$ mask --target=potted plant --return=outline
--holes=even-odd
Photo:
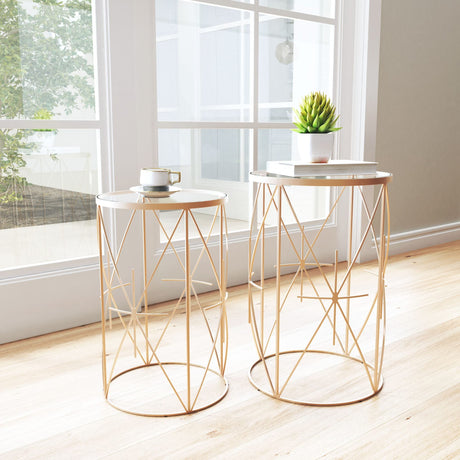
[[[294,123],[298,128],[293,130],[298,133],[298,147],[300,158],[306,162],[325,163],[329,161],[333,150],[334,140],[334,132],[342,128],[338,127],[334,127],[340,115],[336,115],[336,109],[327,96],[319,92],[312,92],[303,98],[298,110],[294,109],[296,117]]]

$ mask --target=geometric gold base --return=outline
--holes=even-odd
[[[356,403],[372,397],[381,391],[386,325],[385,275],[389,251],[390,214],[387,184],[391,181],[392,175],[386,172],[364,175],[337,175],[309,177],[287,177],[260,171],[250,172],[250,180],[258,184],[250,227],[248,295],[249,299],[248,317],[259,360],[249,370],[249,379],[253,386],[266,395],[278,400],[302,405],[321,406],[338,406]],[[299,213],[307,199],[305,193],[312,187],[324,187],[335,188],[335,193],[330,192],[329,211],[318,228],[305,228]],[[366,282],[360,283],[353,282],[366,246],[373,249],[366,257],[376,257]],[[268,257],[276,271],[274,296],[267,289],[265,266]],[[347,238],[346,247],[337,247],[328,232],[327,225],[336,226]],[[344,205],[348,205],[348,229],[339,229],[334,216],[344,212]],[[295,325],[302,334],[294,338],[285,325]],[[304,197],[304,201],[293,201],[293,191]]]
[[[251,367],[248,374],[249,381],[255,388],[264,394],[278,400],[295,404],[311,406],[317,406],[328,407],[346,405],[357,403],[371,398],[380,392],[383,387],[383,377],[381,377],[377,390],[369,392],[369,384],[364,387],[362,393],[334,401],[305,400],[299,397],[295,398],[287,397],[287,391],[283,392],[284,396],[278,396],[272,391],[270,387],[264,388],[262,383],[257,382],[252,373],[259,367],[264,366],[268,367],[270,364],[270,359],[275,358],[277,354],[271,354],[255,362]],[[353,361],[361,366],[366,366],[363,361],[358,358],[343,354],[330,351],[318,350],[309,350],[305,353],[324,354],[344,358],[349,361]],[[343,384],[343,380],[338,380],[328,388],[328,393],[337,394]],[[280,364],[282,364],[282,355],[304,354],[305,350],[291,350],[279,353],[280,359]],[[300,382],[300,386],[307,386],[309,377],[305,376],[303,382]],[[367,364],[368,371],[374,370],[373,366]],[[266,385],[266,379],[262,379]]]
[[[156,378],[151,376],[143,381],[138,374],[150,370],[147,368],[159,369],[159,363],[152,363],[131,368],[119,373],[112,378],[110,382],[111,384],[107,401],[110,405],[117,409],[130,414],[151,417],[163,417],[183,415],[197,412],[210,407],[216,404],[224,398],[228,391],[228,381],[219,373],[211,369],[207,369],[207,376],[203,386],[206,387],[211,383],[212,389],[206,388],[206,391],[200,393],[202,397],[206,397],[208,399],[198,401],[196,405],[189,411],[178,405],[176,396],[171,390],[169,395],[164,394],[155,401],[149,401],[141,394],[143,390],[150,395],[155,393],[159,386]],[[124,383],[119,380],[117,383],[123,388],[117,391],[116,384],[111,385],[115,380],[125,377],[132,372],[136,372],[136,376],[132,375],[132,380],[136,386],[132,387],[129,381]],[[171,368],[174,367],[181,370],[187,368],[187,363],[179,362],[162,362],[161,366],[163,369],[167,367]],[[206,366],[190,363],[191,370],[203,369],[206,372]],[[126,399],[127,388],[131,390],[131,398]],[[210,383],[211,373],[218,378]],[[202,374],[199,379],[198,386],[201,381]]]
[[[172,197],[147,197],[131,191],[110,192],[96,196],[97,210],[101,310],[102,374],[104,396],[110,405],[129,414],[154,417],[163,417],[190,414],[207,408],[219,402],[228,393],[228,383],[224,377],[228,353],[228,324],[226,312],[227,232],[225,209],[226,193],[183,188]],[[153,299],[160,286],[166,293],[171,283],[181,288],[174,303],[164,308],[157,308],[158,299]],[[114,228],[109,227],[109,210],[118,210],[116,217],[123,238],[114,238]],[[204,208],[209,208],[211,219],[204,228],[197,215]],[[165,211],[178,211],[173,226],[165,222]],[[129,243],[136,245],[141,256],[134,262]],[[206,296],[201,295],[202,283],[214,292]],[[160,236],[167,242],[160,245]],[[150,228],[156,229],[153,237]],[[192,246],[192,237],[196,239]]]

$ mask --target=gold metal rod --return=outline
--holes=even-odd
[[[343,310],[339,302],[338,301],[337,306],[337,307],[341,313],[343,318],[345,321],[347,328],[349,328],[350,334],[355,344],[368,377],[370,384],[374,391],[377,391],[378,387],[378,383],[377,381],[377,385],[375,385],[371,376],[369,370],[370,365],[367,362],[362,351],[358,341],[352,329],[350,324],[347,319]]]
[[[305,226],[302,226],[301,231],[301,258],[303,262],[304,265],[305,263],[305,245],[304,241],[303,236],[305,232]],[[301,278],[300,283],[301,281],[300,290],[300,302],[302,303],[303,302],[303,298],[304,278],[304,270],[302,267],[301,272]]]
[[[273,384],[271,376],[267,366],[266,360],[264,354],[263,345],[260,340],[261,335],[260,335],[257,327],[257,323],[255,319],[255,315],[252,298],[250,298],[250,312],[253,317],[250,322],[251,326],[251,329],[258,354],[260,359],[263,364],[269,384],[272,390],[272,393],[275,393],[275,388]]]
[[[166,250],[169,246],[172,249],[183,271],[185,271],[185,268],[180,257],[179,256],[173,244],[172,245],[172,240],[183,217],[185,212],[183,209],[178,219],[170,236],[164,227],[159,216],[159,212],[158,210],[154,212],[154,216],[156,221],[160,227],[164,235],[168,239],[164,249]]]
[[[184,278],[178,279],[180,278],[162,278],[161,281],[172,282],[180,282],[185,283],[185,279]],[[193,284],[200,284],[208,286],[213,286],[213,283],[208,282],[204,281],[196,280],[192,280]]]
[[[219,286],[219,278],[215,267],[214,262],[208,248],[208,243],[215,225],[218,212],[218,207],[216,207],[216,211],[213,218],[207,237],[205,239],[200,228],[191,210],[189,210],[190,216],[191,216],[202,243],[202,247],[199,255],[191,272],[191,277],[193,277],[205,253],[207,254],[210,263],[213,270],[213,273],[217,283]]]
[[[281,300],[280,296],[281,284],[281,266],[280,268],[281,261],[282,241],[281,237],[282,225],[282,194],[283,186],[277,186],[278,194],[278,215],[277,238],[277,258],[276,281],[276,353],[275,376],[275,381],[276,395],[279,396],[279,383],[280,375],[279,370],[280,348],[280,335],[281,329],[280,325],[281,315]]]
[[[124,232],[114,263],[117,265],[119,260],[119,258],[121,255],[122,249],[124,246],[127,235],[133,221],[134,217],[136,213],[136,210],[133,210],[130,216],[130,218]],[[113,277],[114,273],[113,272],[110,280],[111,284],[113,281]]]
[[[352,259],[353,239],[353,230],[354,208],[354,186],[351,186],[350,199],[349,219],[348,232],[348,246],[347,261],[347,265],[349,268]],[[349,345],[349,332],[346,327],[345,334],[345,345],[346,353],[348,353]],[[351,271],[348,278],[347,287],[347,296],[350,296],[351,290]],[[350,317],[350,297],[348,297],[346,307],[346,313],[348,320]]]
[[[265,288],[264,290],[265,282],[265,223],[265,219],[262,224],[261,247],[260,273],[260,284],[261,288],[260,299],[261,304],[260,307],[260,319],[261,341],[262,345],[264,344],[265,336]],[[264,183],[263,187],[262,202],[262,208],[265,216],[266,202],[266,187]]]
[[[107,304],[106,308],[112,304],[113,303],[115,304],[112,291],[119,288],[119,286],[112,287],[111,282],[110,283],[107,287]],[[107,271],[110,275],[110,258],[108,250],[107,253]],[[112,329],[112,314],[111,316],[107,310],[107,314],[109,319],[109,327],[111,331]],[[102,276],[107,276],[108,279],[108,275],[105,275],[105,269],[104,271],[104,275]],[[130,283],[127,283],[126,286]]]
[[[282,302],[280,306],[280,314],[283,310],[289,295],[300,272],[300,268],[299,267],[291,280],[291,282],[285,294]],[[268,336],[264,349],[264,353],[265,353],[267,349],[276,326],[276,319],[273,323]]]
[[[101,218],[102,220],[101,209],[99,205],[97,208],[97,233],[99,256],[99,266],[101,301],[101,320],[102,356],[102,374],[104,393],[107,397],[108,386],[107,388],[107,377],[106,354],[106,335],[105,326],[106,320],[104,296],[104,280],[103,251],[102,247],[101,226]]]
[[[357,188],[360,192],[361,199],[363,207],[367,217],[369,221],[370,219],[371,213],[370,213],[368,205],[365,198],[363,190],[363,186]],[[372,240],[373,239],[376,250],[376,254],[378,260],[379,257],[379,252],[377,248],[377,239],[373,223],[371,225]]]
[[[328,215],[321,226],[311,244],[308,241],[305,234],[301,234],[301,237],[304,238],[308,245],[309,249],[305,255],[305,261],[312,251],[312,249],[315,245],[320,235],[329,219],[332,215],[346,187],[344,186],[336,199],[333,204]],[[297,215],[294,210],[293,206],[289,197],[286,192],[286,197],[291,210],[296,220],[299,229],[302,227],[299,220],[298,221]],[[319,264],[319,263],[314,256],[316,264],[319,268],[324,264]]]
[[[220,285],[219,276],[214,262],[211,254],[208,247],[207,243],[210,237],[211,232],[213,228],[211,226],[210,232],[206,240],[204,238],[196,220],[192,212],[190,210],[189,212],[203,245],[202,249],[198,258],[194,266],[194,268],[191,274],[193,276],[201,260],[202,256],[206,253],[215,278],[218,285]],[[213,223],[215,222],[216,216],[215,214]]]
[[[161,254],[155,266],[152,271],[149,279],[148,280],[147,284],[144,288],[143,296],[147,291],[165,255],[169,246],[173,249],[177,259],[183,268],[182,262],[174,247],[172,243],[172,239],[184,214],[184,211],[182,211],[181,215],[180,215],[173,231],[161,253]],[[139,308],[142,300],[142,296],[137,304],[135,308]],[[154,215],[160,223],[159,217],[154,212]],[[166,234],[167,238],[169,236]]]
[[[279,395],[281,395],[284,391],[292,376],[303,358],[307,352],[311,344],[316,336],[318,332],[321,328],[327,316],[328,319],[329,317],[329,313],[332,308],[334,304],[333,301],[330,306],[328,308],[326,312],[310,339],[306,347],[305,347],[296,363],[292,369],[280,391]]]
[[[125,288],[122,281],[114,255],[109,242],[108,236],[103,219],[100,220],[103,230],[104,237],[108,253],[113,264],[113,269],[117,276],[118,282],[121,286],[121,288],[127,304],[131,306],[131,301],[130,297]],[[107,278],[105,283],[111,286],[111,283]],[[120,246],[119,253],[121,252],[122,246]],[[112,275],[113,277],[113,272]]]
[[[134,348],[134,356],[136,359],[137,338],[136,329],[137,331],[137,326],[136,321],[137,323],[136,312],[134,306],[136,302],[135,297],[135,273],[133,268],[132,270],[131,282],[132,288],[132,296],[133,298],[132,303],[131,314],[134,318],[133,325]]]
[[[351,264],[348,266],[347,271],[339,288],[337,292],[340,292],[344,285],[355,263],[364,244],[366,238],[368,234],[373,221],[380,202],[382,198],[382,189],[381,189],[369,222],[363,235],[359,246],[356,252]]]
[[[306,274],[313,289],[316,295],[316,297],[312,299],[315,300],[319,300],[320,303],[325,314],[327,310],[319,293],[314,283],[308,270],[306,270],[305,273]],[[345,350],[341,340],[339,336],[337,334],[336,338],[339,344],[339,345],[345,355]],[[327,314],[327,318],[331,327],[333,325],[331,320],[329,316]],[[323,300],[332,300],[331,298],[327,298]]]
[[[136,316],[146,317],[147,316],[153,316],[151,317],[157,316],[164,317],[169,316],[169,313],[165,313],[145,312],[138,312]],[[109,310],[116,312],[125,313],[123,314],[128,315],[132,312],[131,311],[125,310],[115,307],[109,307]]]
[[[143,251],[143,282],[144,308],[144,312],[146,313],[144,322],[145,334],[148,338],[149,334],[149,324],[148,315],[149,311],[147,291],[147,247],[146,224],[146,212],[144,208],[142,211],[142,235],[143,245],[142,243]],[[151,358],[149,355],[149,348],[148,341],[146,341],[146,348],[145,352],[146,358],[147,363],[151,364]]]
[[[383,301],[384,305],[383,306],[382,330],[382,338],[380,350],[380,357],[379,368],[377,378],[380,383],[383,365],[383,359],[385,344],[386,319],[386,301],[385,292],[384,290],[383,295],[384,296]]]
[[[270,200],[264,215],[263,216],[260,226],[259,230],[256,236],[256,240],[254,243],[254,248],[251,255],[250,264],[251,269],[248,273],[252,273],[252,269],[254,266],[254,262],[256,255],[256,250],[258,246],[260,238],[263,233],[263,229],[272,203],[274,202],[274,196],[272,196]]]
[[[191,354],[190,345],[191,341],[190,332],[191,301],[190,295],[191,295],[190,251],[189,234],[189,210],[186,210],[185,215],[185,272],[186,280],[185,287],[186,291],[185,295],[186,305],[186,352],[187,374],[187,410],[191,411],[191,396],[190,391],[191,387],[190,360],[190,352]]]
[[[319,271],[323,277],[331,292],[333,292],[333,291],[328,279],[325,274],[321,267],[321,265],[316,256],[313,250],[313,246],[310,244],[308,240],[304,234],[301,235],[307,245],[309,250],[307,253],[307,258],[309,254],[311,254],[316,263],[317,267],[318,267]],[[291,202],[287,194],[286,193],[286,198],[289,205],[293,213],[293,215],[299,228],[301,227],[301,225],[296,213],[295,212]]]
[[[301,258],[293,241],[287,228],[282,217],[281,218],[281,224],[289,241],[291,245],[291,247],[295,253],[298,260],[302,259]],[[278,208],[275,201],[274,204],[275,211],[278,211]],[[287,194],[283,188],[283,192],[287,198]],[[291,210],[294,214],[294,212],[291,206]],[[272,193],[269,188],[268,186],[268,188],[271,194]],[[275,196],[274,193],[273,196]],[[277,192],[272,192],[275,193]]]
[[[297,296],[298,298],[302,297],[303,299],[320,300],[318,299],[329,300],[333,300],[333,297],[329,296]],[[349,299],[365,297],[369,296],[369,294],[358,294],[360,295],[341,296],[338,298],[343,299]]]
[[[221,320],[222,320],[222,311],[221,314],[221,318],[220,317],[218,328],[216,332],[216,336],[213,342],[212,348],[209,357],[201,382],[198,389],[194,400],[191,406],[191,410],[193,410],[202,388],[211,365],[213,354],[216,354],[218,357],[218,352],[216,348],[218,338],[222,336],[221,328],[222,324]],[[219,367],[220,367],[220,363],[218,362]]]
[[[252,266],[252,238],[254,230],[254,225],[257,230],[257,223],[255,223],[258,213],[258,201],[260,190],[265,186],[262,184],[258,184],[255,198],[251,215],[250,223],[249,228],[248,251],[248,282],[249,280],[248,289],[248,324],[251,319],[250,311],[251,297],[252,299],[251,283],[252,283],[251,279],[253,275]],[[255,249],[257,246],[255,244]]]
[[[220,221],[219,244],[219,250],[220,254],[219,261],[220,285],[219,293],[221,301],[221,307],[220,330],[220,352],[221,364],[220,369],[222,376],[224,373],[223,365],[224,349],[224,344],[229,338],[225,335],[225,327],[223,315],[225,311],[224,305],[226,300],[226,279],[227,275],[225,270],[224,257],[224,240],[223,242],[224,234],[224,214],[224,204],[219,207],[220,211]],[[210,310],[209,306],[206,310]]]
[[[212,332],[212,329],[207,318],[205,310],[202,306],[200,301],[198,295],[195,290],[193,285],[192,283],[191,288],[192,290],[201,314],[202,314],[203,318],[209,334],[211,341],[212,342],[216,341]],[[221,364],[220,361],[218,350],[214,348],[217,363],[219,368]],[[218,331],[220,328],[220,324],[219,322],[219,326]],[[212,353],[211,351],[211,355],[212,357]],[[217,335],[216,338],[217,340]]]
[[[379,369],[377,378],[379,382],[381,379],[383,364],[383,358],[385,345],[386,329],[386,301],[385,286],[383,285],[383,301],[382,324],[382,334],[381,351]],[[387,238],[386,253],[383,270],[383,276],[386,270],[389,254],[390,236],[390,210],[389,203],[388,188],[385,184],[386,209],[387,229]]]
[[[129,326],[130,328],[132,321],[132,317],[128,323],[129,324],[125,324],[123,317],[119,314],[119,318],[124,328],[124,333],[121,341],[116,352],[114,360],[112,364],[110,375],[108,381],[110,387],[110,383],[113,379],[113,374],[120,354],[122,347],[127,336],[129,336],[130,340],[134,343],[133,337],[129,331]],[[137,349],[139,355],[145,364],[147,364],[139,349]],[[109,388],[107,388],[107,393],[108,395]]]
[[[169,318],[164,327],[154,347],[150,345],[152,350],[152,352],[156,353],[167,330],[171,322],[174,317],[179,306],[185,294],[185,286],[174,307],[169,316]]]
[[[378,293],[378,291],[377,291],[373,301],[367,315],[365,320],[361,328],[359,333],[357,335],[357,341],[360,338],[364,330],[367,325],[376,304]],[[354,343],[349,350],[349,354],[350,353],[353,351],[354,345]]]
[[[329,213],[324,220],[315,237],[312,242],[311,247],[315,246],[316,242],[324,228],[327,223],[332,215],[340,200],[346,188],[344,185],[341,190],[334,202],[329,212]],[[305,257],[308,257],[309,253],[307,253]]]
[[[258,290],[262,290],[265,289],[261,286],[256,284],[254,281],[250,280],[249,283],[249,284],[255,288],[260,289]]]
[[[380,226],[380,246],[379,251],[380,255],[379,260],[379,268],[377,306],[376,323],[375,342],[374,375],[374,384],[378,385],[379,354],[380,340],[380,324],[382,317],[384,286],[385,258],[386,249],[385,228],[386,194],[383,194],[383,198],[381,203]],[[382,185],[382,190],[387,186]]]
[[[337,299],[333,298],[334,307],[333,318],[333,344],[335,347],[336,326],[336,309]],[[337,278],[338,258],[338,252],[336,249],[335,254],[335,258],[334,279],[334,292],[337,293]]]

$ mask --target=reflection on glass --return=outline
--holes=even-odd
[[[259,5],[279,9],[315,15],[333,18],[335,14],[335,0],[259,0]]]
[[[271,161],[290,160],[293,156],[293,144],[295,144],[294,137],[295,139],[294,133],[288,129],[261,129],[259,132],[258,143],[259,141],[258,168],[260,170],[266,170],[266,161]]]
[[[258,140],[259,145],[258,164],[258,169],[265,170],[267,161],[277,161],[297,159],[296,133],[288,129],[260,129]],[[330,191],[329,187],[285,187],[291,201],[296,210],[297,216],[301,222],[305,221],[321,219],[328,215]],[[294,216],[288,207],[283,208],[283,219],[286,224],[292,224],[296,222]],[[277,222],[277,217],[274,212],[269,214],[267,221],[268,225],[275,225]],[[259,219],[261,215],[261,209],[259,209]]]
[[[249,32],[251,13],[234,9],[214,6],[180,0],[156,0],[157,59],[158,117],[160,121],[180,120],[185,121],[247,121],[249,116]]]
[[[2,93],[0,107],[0,119],[92,119],[96,118],[94,82],[95,67],[94,62],[91,0],[74,1],[64,0],[57,2],[37,2],[29,0],[8,1],[2,8],[0,19],[0,42],[1,54],[0,79],[2,83]]]
[[[98,156],[99,134],[96,130],[61,130],[3,130],[0,137],[1,155],[10,162],[10,169],[3,168],[0,180],[0,251],[2,255],[0,269],[8,268],[89,256],[97,253],[95,237],[96,227],[95,195],[98,190]]]
[[[260,19],[259,94],[259,117],[260,121],[288,122],[292,121],[292,107],[297,105],[303,96],[311,91],[323,91],[331,95],[333,86],[334,38],[334,31],[333,26],[300,20],[296,20],[268,15],[261,15]]]
[[[323,219],[329,214],[331,190],[329,187],[286,186],[284,189],[295,212],[295,216],[288,202],[282,207],[282,217],[284,225],[296,224],[304,222],[311,222]],[[274,186],[266,189],[266,203],[272,203],[265,219],[266,226],[278,226],[278,221],[277,209],[273,204],[272,198],[274,191]],[[263,218],[262,205],[262,201],[258,200],[258,222],[261,223]],[[274,197],[275,203],[278,197]]]
[[[229,198],[226,208],[229,227],[230,232],[246,229],[250,210],[248,195],[249,147],[249,130],[241,129],[159,129],[159,166],[182,172],[181,188],[194,188],[221,191],[227,193]],[[206,210],[201,211],[206,214]]]

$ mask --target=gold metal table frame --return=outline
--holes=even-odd
[[[250,229],[249,248],[249,320],[259,358],[249,370],[249,379],[252,385],[264,394],[279,400],[303,405],[324,406],[346,405],[365,400],[377,394],[383,387],[382,369],[385,338],[386,306],[385,301],[385,272],[388,258],[389,218],[388,183],[393,179],[390,173],[381,172],[371,175],[304,177],[286,177],[259,171],[250,172],[250,180],[258,185]],[[318,187],[337,187],[329,213],[313,238],[309,238],[297,215],[285,186]],[[316,253],[316,245],[348,188],[350,201],[348,223],[347,262],[339,263],[337,249],[332,255],[334,264],[322,263]],[[265,241],[269,213],[275,217],[276,247],[276,283],[274,296],[268,297],[264,275],[264,267],[267,249]],[[376,253],[376,264],[365,264],[366,276],[372,281],[374,292],[364,292],[364,287],[352,288],[351,278],[354,270],[361,269],[357,261],[367,238],[372,238]],[[281,329],[287,317],[300,331],[295,342]],[[353,229],[353,216],[359,210],[367,223],[360,229]],[[378,187],[377,198],[370,204],[365,192],[365,186]],[[294,219],[294,225],[286,225],[283,215],[286,209]],[[296,266],[295,273],[281,275],[285,266]],[[282,256],[286,258],[288,253],[295,259],[290,263],[283,263]],[[353,242],[352,236],[358,230],[360,234],[359,243]],[[377,232],[373,225],[376,215],[379,219]],[[315,269],[316,276],[308,270]]]
[[[228,350],[228,327],[225,302],[227,297],[226,287],[228,247],[225,207],[226,193],[190,189],[180,191],[168,197],[149,198],[130,191],[106,193],[96,196],[100,275],[102,342],[102,372],[104,396],[113,407],[131,414],[147,416],[173,416],[193,413],[207,408],[219,402],[228,392],[228,383],[224,375]],[[122,267],[127,238],[131,237],[137,224],[141,226],[142,235],[133,235],[142,247],[142,280],[141,293],[136,293],[135,270],[132,268],[130,279],[125,279],[126,267]],[[183,283],[182,294],[174,305],[163,309],[149,306],[148,291],[154,281],[163,282]],[[117,243],[107,228],[106,221],[110,216],[104,216],[104,208],[127,211],[123,216],[127,222],[121,241]],[[158,279],[162,264],[167,254],[173,255],[180,272],[174,279]],[[150,225],[155,225],[166,241],[160,250],[149,252],[147,242]],[[201,228],[195,212],[206,207],[210,223],[206,233]],[[174,211],[178,214],[177,221],[170,227],[164,224],[161,211]],[[216,294],[206,297],[206,304],[201,300],[204,296],[198,294],[200,284],[216,287]],[[211,282],[198,279],[196,272],[205,264],[205,273],[210,273]],[[190,238],[192,229],[197,238],[191,247]],[[184,238],[177,238],[178,228],[183,228]],[[178,341],[176,332],[178,327],[182,328],[179,335],[185,339]],[[192,308],[199,313],[192,316]]]

